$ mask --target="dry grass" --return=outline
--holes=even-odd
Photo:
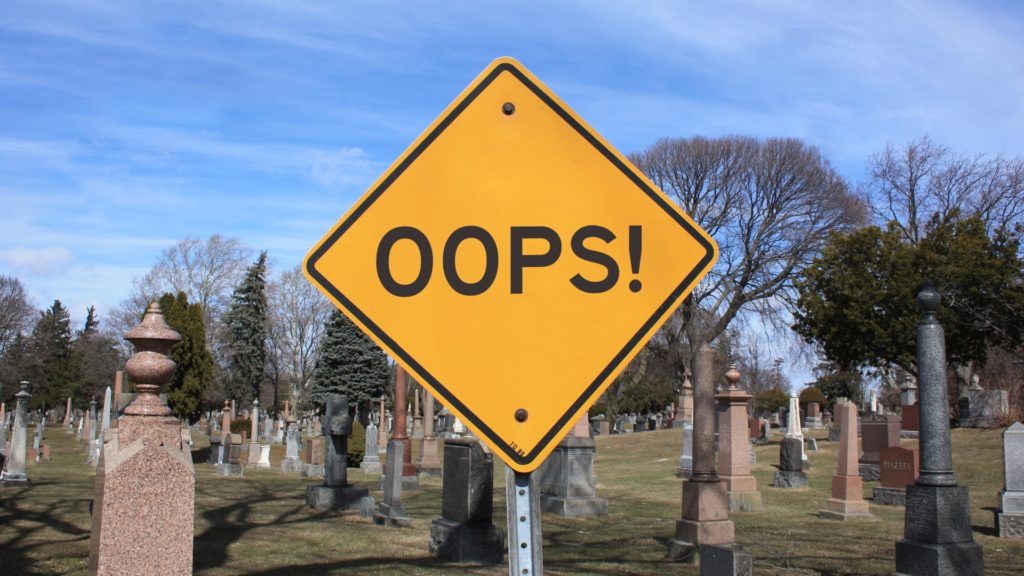
[[[430,521],[440,513],[440,479],[426,479],[421,490],[406,493],[405,504],[414,524],[408,529],[385,529],[353,514],[318,514],[304,507],[304,486],[312,481],[270,470],[247,470],[244,479],[218,478],[210,465],[197,464],[195,573],[204,575],[395,574],[506,574],[506,566],[481,567],[432,560],[426,548]],[[544,516],[544,554],[547,574],[697,574],[695,567],[673,564],[664,559],[665,542],[674,532],[674,523],[680,512],[680,482],[673,476],[678,458],[678,430],[598,438],[598,493],[611,501],[607,517],[577,520]],[[770,487],[778,445],[757,446],[758,463],[754,468],[765,505],[764,512],[735,514],[737,538],[754,557],[756,574],[890,574],[894,566],[894,543],[902,534],[903,508],[871,506],[872,519],[847,522],[820,520],[816,514],[826,498],[835,465],[836,444],[819,441],[820,451],[809,454],[813,462],[808,489],[784,490]],[[0,489],[0,572],[6,576],[37,574],[84,574],[87,558],[94,470],[84,464],[84,451],[67,434],[51,428],[46,440],[54,449],[54,461],[30,466],[31,486]],[[970,487],[976,540],[985,547],[986,574],[1011,576],[1024,573],[1024,542],[994,538],[992,509],[1002,486],[1000,431],[956,430],[954,436],[958,480]],[[504,529],[504,476],[499,467],[495,479],[495,524]],[[350,481],[371,488],[371,494],[380,499],[376,479],[350,470]],[[867,483],[864,496],[871,497],[871,483]]]

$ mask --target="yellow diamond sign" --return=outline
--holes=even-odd
[[[304,264],[308,278],[517,472],[534,470],[713,265],[718,252],[714,241],[658,189],[517,61],[499,58],[483,71],[402,155],[310,252]]]

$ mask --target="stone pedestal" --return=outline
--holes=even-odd
[[[437,476],[442,475],[442,465],[438,455],[438,448],[439,440],[435,437],[430,437],[424,436],[422,443],[422,452],[417,464],[417,468],[421,476]]]
[[[900,574],[919,576],[930,575],[947,576],[980,576],[984,573],[981,545],[974,543],[970,519],[970,508],[968,490],[965,486],[929,486],[916,484],[906,487],[905,535],[896,544],[896,571]]]
[[[504,544],[501,533],[493,524],[493,456],[483,450],[476,440],[451,439],[445,441],[442,505],[442,516],[432,521],[428,548],[433,556],[456,562],[469,562],[493,564],[502,562]]]
[[[683,517],[676,521],[675,537],[668,542],[668,557],[674,560],[693,562],[700,546],[706,544],[731,544],[735,542],[735,524],[729,519],[726,486],[721,480],[697,481],[691,479],[683,483]]]
[[[542,511],[569,517],[587,517],[607,514],[608,506],[607,500],[597,497],[593,475],[593,461],[596,450],[594,441],[590,438],[569,435],[561,442],[535,473],[540,492],[540,504]]]
[[[97,470],[95,496],[92,511],[92,524],[88,573],[96,575],[132,575],[136,574],[191,575],[193,566],[194,492],[195,480],[191,455],[187,445],[183,444],[179,422],[170,415],[171,411],[156,395],[161,385],[173,376],[175,365],[165,354],[180,336],[166,326],[157,304],[151,304],[140,325],[132,329],[125,337],[135,345],[137,352],[127,362],[126,369],[139,392],[137,399],[126,409],[116,428],[108,430]]]
[[[858,450],[856,433],[857,419],[856,405],[848,402],[837,407],[837,418],[840,423],[841,431],[836,473],[832,479],[831,497],[826,500],[824,509],[819,511],[819,516],[823,518],[842,520],[870,516],[868,503],[863,499],[863,481],[859,474],[857,459]]]

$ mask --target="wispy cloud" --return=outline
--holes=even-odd
[[[71,251],[63,247],[54,247],[38,249],[34,249],[21,246],[14,247],[0,250],[0,260],[16,272],[33,276],[50,276],[63,274],[74,260],[74,256]]]

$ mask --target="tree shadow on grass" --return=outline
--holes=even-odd
[[[993,537],[998,537],[998,532],[995,526],[986,526],[975,524],[971,526],[974,532]],[[985,507],[982,509],[991,512],[993,521],[995,522],[995,513],[1000,512],[1000,508],[996,507]]]
[[[3,537],[0,541],[0,562],[5,576],[24,576],[51,573],[41,571],[33,565],[32,557],[46,556],[46,554],[32,554],[36,550],[49,548],[58,543],[78,542],[89,539],[90,532],[62,519],[73,515],[72,508],[83,505],[80,500],[62,500],[50,501],[43,510],[37,506],[27,507],[20,504],[24,502],[39,503],[38,499],[33,500],[27,496],[32,490],[54,483],[50,482],[36,482],[17,489],[4,488],[0,502],[0,526],[15,528],[3,532]],[[57,537],[39,536],[47,530],[56,532]]]

